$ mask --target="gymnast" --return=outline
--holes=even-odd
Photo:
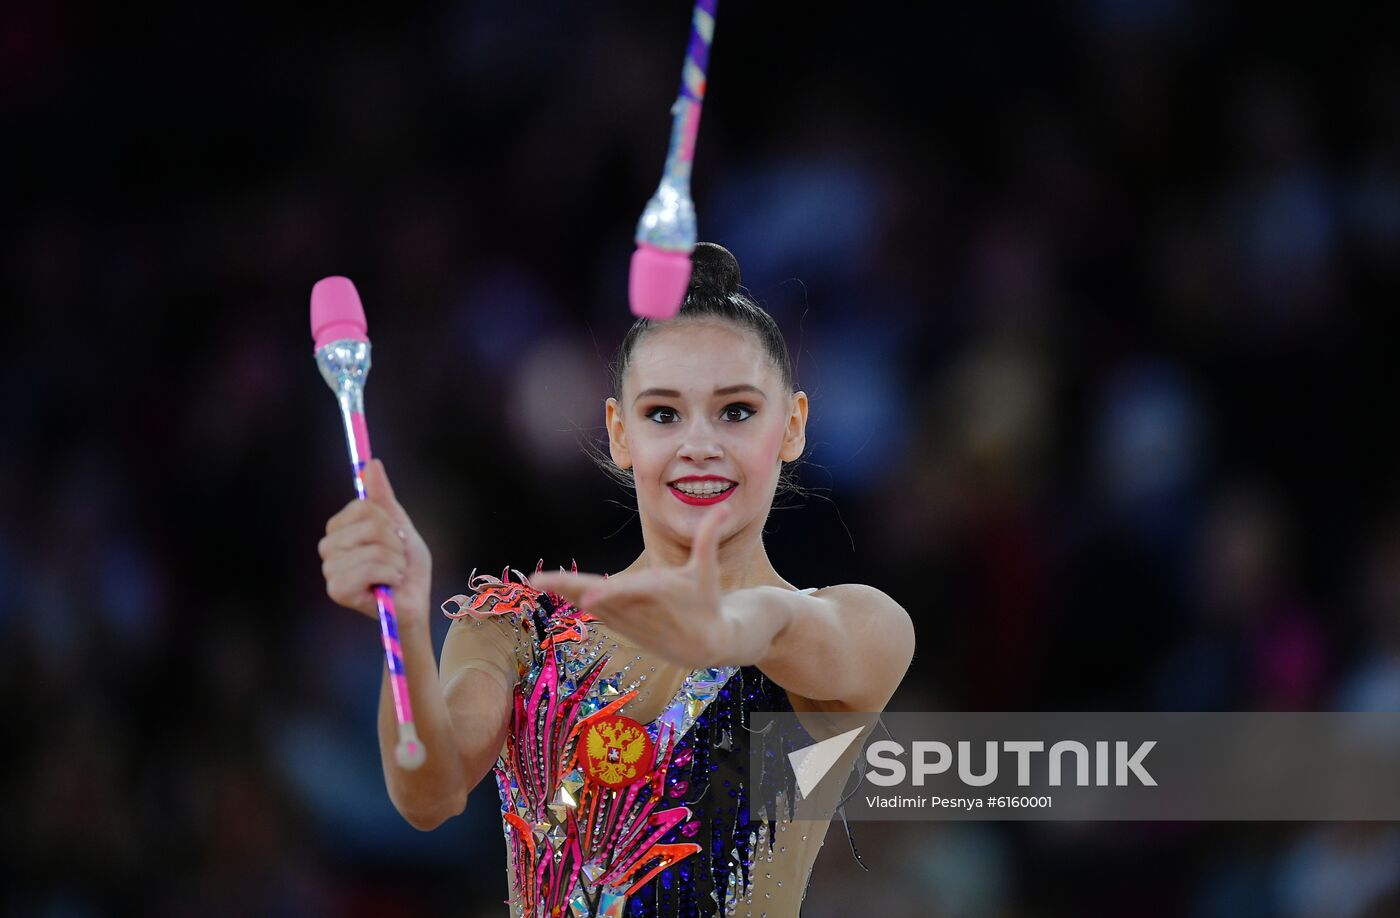
[[[752,712],[881,712],[899,686],[915,652],[909,613],[878,588],[854,583],[800,589],[777,573],[761,538],[776,492],[805,448],[808,396],[796,388],[785,340],[773,318],[742,290],[735,257],[718,245],[702,242],[694,249],[692,278],[679,312],[672,320],[637,319],[619,346],[604,414],[612,472],[626,478],[634,490],[643,546],[635,561],[612,575],[544,571],[471,577],[468,591],[440,605],[453,622],[436,661],[430,623],[431,554],[394,492],[379,459],[365,469],[367,500],[352,500],[329,520],[319,547],[328,596],[340,605],[377,619],[374,584],[391,586],[412,706],[428,759],[413,771],[395,762],[396,718],[386,667],[379,710],[379,739],[388,794],[408,823],[427,832],[461,811],[486,774],[494,775],[507,849],[509,902],[513,916],[797,916],[829,822],[794,821],[781,812],[748,812],[746,717]]]

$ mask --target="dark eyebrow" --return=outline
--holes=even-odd
[[[755,393],[766,401],[766,396],[760,388],[750,384],[737,384],[723,387],[717,387],[712,394],[718,396],[728,395],[743,392]],[[672,398],[680,398],[681,394],[678,390],[653,387],[643,390],[634,398],[634,402],[648,396]]]

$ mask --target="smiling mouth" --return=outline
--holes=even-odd
[[[706,481],[708,482],[672,482],[668,486],[677,491],[691,497],[704,498],[717,496],[733,489],[738,485],[734,482]]]

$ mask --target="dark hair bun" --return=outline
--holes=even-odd
[[[739,264],[734,256],[725,248],[717,244],[706,242],[698,242],[692,254],[693,269],[690,284],[691,291],[713,293],[723,296],[737,292],[741,279]]]

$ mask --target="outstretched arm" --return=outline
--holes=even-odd
[[[680,567],[645,570],[621,582],[593,575],[544,572],[531,577],[532,585],[563,597],[639,645],[680,665],[696,668],[729,665],[755,665],[787,691],[849,711],[880,711],[896,689],[912,659],[914,636],[909,614],[882,591],[858,584],[832,586],[811,595],[772,586],[745,588],[721,595],[717,557],[718,531],[726,513],[718,506],[702,520],[688,563]]]

